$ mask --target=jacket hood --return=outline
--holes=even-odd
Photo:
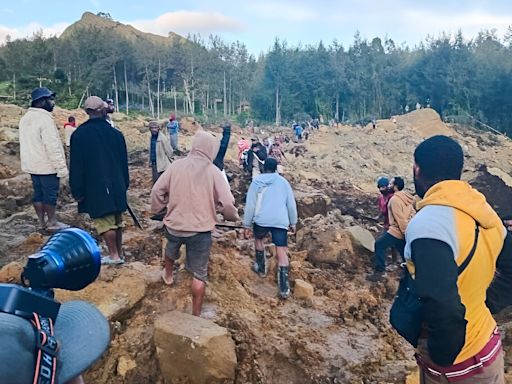
[[[414,200],[414,196],[408,192],[404,190],[396,192],[391,196],[395,196],[402,201],[405,205],[409,205],[413,204]]]
[[[264,173],[257,176],[253,181],[258,187],[270,186],[272,184],[276,181],[277,181],[279,177],[279,173],[273,172],[275,173]]]
[[[486,229],[502,225],[501,219],[486,201],[485,196],[472,187],[467,182],[456,180],[448,180],[436,184],[428,190],[423,200],[417,203],[418,210],[428,205],[439,205],[452,207],[464,212],[477,221],[482,227]]]
[[[220,146],[220,142],[210,133],[205,131],[199,130],[195,135],[193,139],[190,154],[201,154],[207,157],[211,162],[215,158]]]

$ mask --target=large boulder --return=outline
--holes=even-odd
[[[321,229],[317,227],[308,227],[304,226],[297,234],[297,249],[307,250],[307,260],[314,264],[326,264],[334,266],[344,265],[353,258],[354,252],[351,238],[347,231],[337,226],[331,226]]]
[[[235,352],[235,345],[228,331],[209,320],[176,311],[172,311],[164,314],[157,318],[155,325],[154,341],[162,375],[166,383],[187,382],[195,384],[218,383],[230,383],[234,382],[237,360]]]
[[[125,319],[141,302],[145,296],[149,282],[146,280],[146,276],[135,270],[132,270],[128,265],[121,268],[103,267],[100,276],[96,281],[80,291],[76,291],[56,290],[56,297],[58,301],[64,302],[74,300],[84,300],[93,303],[102,313],[105,317],[111,321],[119,321]],[[153,269],[149,265],[147,269]]]
[[[371,232],[359,226],[352,226],[347,229],[351,236],[353,240],[355,246],[363,247],[364,249],[373,253],[375,250],[375,240]]]
[[[294,294],[295,297],[301,299],[310,299],[313,297],[314,293],[314,288],[312,285],[305,281],[300,279],[295,279]]]

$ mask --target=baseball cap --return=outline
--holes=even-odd
[[[90,367],[95,361],[99,359],[107,348],[110,340],[110,334],[109,323],[99,310],[89,303],[82,301],[71,301],[61,305],[54,327],[54,333],[61,346],[58,353],[57,382],[64,383],[78,376]],[[0,369],[0,382],[13,384],[32,383],[36,361],[35,331],[29,320],[12,314],[0,313],[0,344],[4,346],[0,351],[0,358],[2,362]]]
[[[107,104],[100,97],[96,96],[90,96],[85,100],[84,105],[84,109],[87,110],[92,110],[96,111],[107,107]]]
[[[39,88],[35,88],[31,93],[31,97],[32,101],[35,101],[42,98],[47,97],[55,97],[56,93],[52,91],[45,87],[41,87]]]

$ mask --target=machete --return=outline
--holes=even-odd
[[[129,205],[127,203],[127,209],[129,213],[132,218],[135,225],[137,227],[140,229],[142,229],[142,227],[138,219],[133,211]]]

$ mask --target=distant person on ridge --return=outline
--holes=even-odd
[[[193,276],[191,287],[192,299],[192,315],[200,316],[208,273],[208,266],[212,241],[212,232],[217,221],[217,210],[226,220],[235,221],[239,218],[235,205],[235,200],[220,170],[213,164],[213,160],[219,149],[219,142],[213,135],[200,129],[194,136],[190,152],[187,157],[174,161],[153,186],[151,193],[151,213],[156,214],[164,214],[165,237],[167,238],[165,264],[162,278],[165,284],[172,285],[174,281],[173,276],[175,261],[181,256],[179,252],[182,245],[186,246],[186,268]]]
[[[148,125],[151,133],[150,144],[150,163],[152,170],[152,180],[154,184],[171,163],[173,152],[168,139],[160,130],[160,124],[156,121],[150,121]]]
[[[179,129],[180,131],[179,123],[176,119],[176,114],[172,113],[169,118],[169,123],[168,121],[167,127],[170,138],[170,143],[172,148],[174,152],[179,152],[178,147],[178,139]]]
[[[291,186],[286,179],[276,173],[277,167],[277,161],[271,157],[265,160],[263,174],[256,177],[252,182],[248,190],[243,222],[246,237],[250,237],[252,228],[255,240],[256,259],[253,270],[262,277],[266,276],[267,271],[266,258],[264,248],[264,238],[270,232],[272,236],[272,241],[276,247],[278,267],[278,290],[280,298],[285,299],[290,296],[289,277],[289,262],[287,252],[287,243],[288,231],[294,234],[297,221],[297,212],[296,203]]]
[[[68,177],[68,170],[64,150],[60,136],[52,114],[55,104],[55,98],[56,94],[47,88],[43,87],[34,89],[31,94],[32,101],[31,106],[21,119],[19,125],[19,134],[21,169],[25,172],[30,174],[34,193],[32,200],[41,228],[53,231],[68,227],[67,225],[57,221],[56,210],[60,180]]]
[[[389,228],[375,243],[374,273],[368,277],[368,281],[380,281],[386,276],[385,272],[386,252],[389,248],[393,248],[397,249],[403,259],[405,243],[405,233],[408,223],[415,213],[414,206],[414,197],[408,192],[404,190],[405,183],[401,177],[395,177],[390,181],[389,188],[393,190],[393,194],[388,203]]]

